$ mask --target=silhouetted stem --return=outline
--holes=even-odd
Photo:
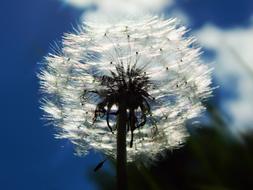
[[[126,161],[126,134],[127,116],[127,112],[126,108],[124,104],[120,104],[122,105],[119,105],[119,110],[117,120],[117,189],[120,190],[126,190],[127,188],[127,180]]]

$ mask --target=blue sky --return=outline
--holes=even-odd
[[[228,29],[232,27],[238,26],[242,26],[247,27],[250,23],[250,19],[253,13],[253,1],[249,0],[192,0],[176,0],[175,7],[179,7],[186,15],[190,17],[191,22],[190,24],[191,28],[195,29],[199,28],[208,22],[214,24],[219,27]]]
[[[63,6],[56,1],[49,0],[37,1],[31,0],[29,1],[19,1],[13,2],[9,1],[1,2],[1,15],[0,17],[2,25],[1,30],[1,60],[2,65],[0,82],[2,91],[0,96],[1,114],[0,122],[1,124],[1,136],[0,189],[12,190],[17,189],[84,189],[91,186],[90,182],[85,175],[92,170],[89,166],[99,160],[90,156],[85,158],[81,158],[74,156],[71,144],[67,141],[54,140],[54,135],[55,131],[53,127],[43,126],[44,122],[41,120],[42,114],[39,109],[39,101],[38,82],[36,76],[38,69],[38,63],[49,50],[49,45],[60,39],[63,33],[72,30],[72,25],[77,24],[81,12],[67,6]]]
[[[0,55],[1,59],[0,80],[1,91],[0,96],[0,124],[1,129],[0,138],[1,155],[0,158],[0,189],[9,190],[23,189],[30,190],[36,189],[39,190],[68,190],[95,189],[94,183],[90,181],[89,175],[94,175],[92,169],[101,159],[98,155],[91,154],[86,157],[82,158],[73,155],[73,149],[71,144],[66,140],[58,140],[54,139],[55,128],[48,126],[44,126],[45,122],[41,121],[42,113],[39,107],[39,102],[40,94],[38,90],[38,81],[36,77],[39,67],[38,62],[41,62],[43,58],[50,50],[50,46],[56,42],[60,41],[61,37],[64,32],[70,32],[77,25],[82,14],[82,10],[67,5],[63,5],[60,1],[54,0],[26,0],[22,1],[14,0],[2,0],[0,3],[0,13],[1,33],[0,37],[1,47]],[[179,0],[171,9],[180,9],[188,18],[192,22],[188,24],[195,30],[201,27],[207,22],[216,25],[217,27],[229,29],[236,26],[243,27],[248,27],[253,11],[253,4],[252,0],[242,0],[238,1],[232,0]],[[226,98],[232,92],[227,92]]]

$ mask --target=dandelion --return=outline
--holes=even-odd
[[[112,24],[108,23],[98,25],[89,21],[83,25],[76,34],[66,34],[63,41],[62,49],[58,49],[54,54],[49,54],[45,59],[45,65],[41,71],[40,76],[42,89],[47,95],[41,108],[46,112],[45,117],[60,129],[57,138],[69,138],[76,146],[77,154],[84,155],[92,149],[100,151],[106,155],[115,158],[124,164],[124,160],[128,162],[139,161],[147,163],[157,158],[157,154],[166,149],[173,149],[181,146],[188,134],[184,124],[188,120],[196,117],[205,109],[201,102],[211,96],[211,71],[208,66],[203,64],[199,58],[200,50],[195,44],[195,39],[191,37],[185,37],[186,29],[178,25],[175,19],[165,19],[154,16],[147,16],[136,18],[128,18]]]

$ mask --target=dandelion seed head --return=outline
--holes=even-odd
[[[116,157],[116,123],[118,102],[124,100],[128,106],[128,115],[134,113],[135,122],[141,126],[132,131],[134,137],[131,148],[129,145],[132,139],[130,130],[127,134],[127,158],[128,162],[139,160],[149,161],[155,159],[157,154],[166,149],[172,149],[180,147],[184,142],[188,134],[185,126],[185,122],[200,115],[205,109],[201,102],[211,96],[212,90],[210,86],[211,82],[211,69],[200,60],[200,50],[195,43],[195,39],[191,37],[185,37],[186,29],[178,24],[176,19],[165,19],[154,16],[147,16],[139,18],[124,19],[117,23],[100,25],[90,22],[85,23],[76,34],[65,34],[63,42],[63,48],[57,53],[48,55],[45,59],[45,64],[39,75],[42,91],[46,93],[47,98],[42,107],[46,114],[46,118],[50,120],[60,129],[57,138],[69,138],[76,146],[77,154],[84,155],[92,149],[102,152],[111,157]],[[108,128],[108,121],[112,131]]]

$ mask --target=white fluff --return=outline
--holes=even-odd
[[[146,125],[139,129],[134,131],[134,143],[132,149],[127,145],[127,158],[129,162],[141,159],[146,161],[154,159],[156,155],[166,149],[172,149],[180,146],[188,135],[185,125],[186,121],[199,115],[204,109],[202,101],[211,96],[211,76],[209,66],[202,64],[199,57],[200,53],[199,48],[194,48],[194,38],[184,38],[185,28],[178,26],[175,19],[168,20],[154,16],[139,17],[123,19],[119,22],[107,23],[100,25],[90,22],[83,25],[77,34],[66,34],[64,38],[61,53],[48,55],[45,60],[45,64],[40,74],[41,86],[47,97],[47,101],[43,104],[42,109],[48,114],[47,118],[52,120],[55,125],[61,129],[57,137],[70,139],[76,145],[78,154],[86,154],[91,148],[102,152],[109,156],[116,157],[116,135],[109,131],[104,118],[100,118],[98,122],[93,123],[94,112],[100,96],[88,94],[81,98],[84,91],[101,89],[100,81],[96,80],[98,76],[110,75],[110,71],[114,71],[116,63],[123,62],[124,66],[136,63],[139,68],[145,67],[145,72],[149,76],[152,86],[149,91],[150,95],[156,98],[156,104],[151,106],[152,115]],[[127,142],[129,143],[131,134],[127,134]]]

